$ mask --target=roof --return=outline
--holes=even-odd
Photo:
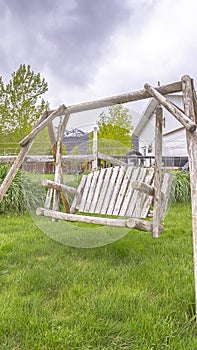
[[[145,110],[143,112],[138,124],[136,126],[134,130],[133,131],[133,135],[138,136],[139,136],[141,132],[144,128],[147,123],[150,119],[156,107],[159,103],[156,99],[152,98],[146,106]],[[178,93],[174,94],[165,95],[169,97],[174,96],[182,96],[182,93]]]
[[[139,121],[139,122],[133,131],[133,135],[138,136],[139,136],[140,132],[142,131],[144,127],[151,117],[157,105],[159,104],[157,100],[153,98],[152,98],[150,102],[147,105]]]

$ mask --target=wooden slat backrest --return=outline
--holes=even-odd
[[[153,169],[129,167],[126,168],[117,166],[117,167],[98,170],[82,178],[82,182],[78,189],[78,193],[75,197],[70,211],[78,210],[85,213],[99,214],[103,214],[116,216],[139,217],[146,217],[152,201],[152,197],[142,192],[133,189],[132,184],[136,180],[151,184],[153,177]]]

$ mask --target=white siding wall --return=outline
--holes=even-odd
[[[155,124],[155,117],[153,114],[140,134],[139,139],[139,151],[144,155],[150,156],[154,155],[154,140],[155,134],[154,136]],[[148,152],[148,148],[150,151],[150,147],[152,147],[152,151],[150,152]],[[144,154],[144,147],[146,150],[146,154]]]
[[[164,128],[163,130],[164,134],[180,128],[183,125],[179,122],[178,122],[176,118],[172,115],[164,108],[164,115],[165,119]],[[173,95],[175,96],[170,96],[170,100],[175,104],[182,109],[184,109],[182,96],[178,95]]]
[[[187,157],[188,156],[187,152],[187,148],[186,137],[185,128],[183,128],[179,130],[176,130],[173,132],[169,134],[163,136],[163,156],[167,156],[174,157],[179,156],[183,157]]]
[[[183,128],[180,132],[179,130],[182,126],[175,117],[170,114],[165,108],[163,108],[164,118],[163,132],[164,136],[163,149],[163,156],[187,156],[187,150],[185,136],[185,132]],[[144,155],[144,148],[146,148],[146,156],[153,156],[155,147],[154,143],[155,135],[155,115],[153,114],[141,131],[139,135],[138,134],[139,140],[139,151]],[[178,95],[170,96],[171,101],[182,109],[184,109],[182,96]],[[152,152],[148,152],[148,148],[149,150],[152,145]],[[170,134],[165,136],[164,135],[170,133]]]

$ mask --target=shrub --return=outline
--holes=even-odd
[[[173,203],[185,203],[190,201],[191,200],[190,181],[190,175],[189,171],[183,172],[185,171],[175,171],[177,172],[173,172],[174,176],[173,190],[172,197],[171,199]]]
[[[12,181],[10,186],[1,203],[0,204],[0,214],[22,214],[38,206],[41,201],[45,196],[45,191],[44,191],[40,181],[38,181],[38,177],[35,174],[22,172],[20,169]],[[7,174],[10,168],[11,167],[8,164],[0,166],[0,185],[1,185]]]
[[[0,214],[5,213],[3,214],[12,213],[23,213],[25,210],[24,199],[22,189],[21,175],[21,171],[19,171],[16,175],[11,184],[0,205]],[[6,164],[7,165],[2,165],[0,168],[0,183],[1,185],[6,176],[9,170],[10,166]]]

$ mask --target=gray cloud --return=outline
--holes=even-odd
[[[6,48],[0,44],[0,51],[1,59],[7,57],[7,69],[10,68],[10,72],[17,68],[20,63],[31,63],[33,70],[35,67],[41,71],[46,68],[58,77],[57,78],[72,85],[84,86],[92,79],[96,68],[104,56],[113,34],[121,24],[129,19],[131,12],[124,1],[112,0],[95,1],[89,0],[71,0],[67,1],[49,0],[36,0],[32,1],[22,0],[0,0],[1,12],[0,17],[4,24],[2,34],[7,42]]]

